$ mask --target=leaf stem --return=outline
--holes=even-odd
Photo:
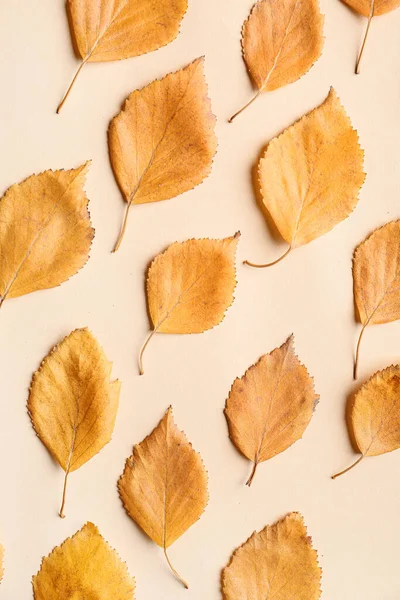
[[[336,474],[331,477],[333,480],[351,470],[352,469],[361,462],[364,457],[364,455],[361,455],[352,465],[340,472]]]
[[[230,123],[248,107],[257,99],[262,92],[264,88],[260,88],[252,99],[239,110],[233,115],[228,119],[229,124]]]
[[[156,333],[157,329],[153,329],[148,336],[145,341],[141,349],[139,356],[139,371],[140,375],[144,375],[143,362],[143,354],[145,350],[153,335]]]
[[[62,502],[59,514],[59,515],[63,520],[65,517],[64,511],[66,499],[66,495],[67,481],[69,473],[69,472],[68,468],[67,471],[65,473],[64,484],[63,489]]]
[[[256,264],[246,260],[242,263],[255,268],[263,268],[272,266],[280,262],[281,261],[291,252],[292,248],[290,247],[289,247],[284,254],[274,261],[269,263],[263,264]]]
[[[364,331],[366,327],[364,324],[361,330],[356,349],[356,353],[355,357],[353,375],[353,379],[356,380],[358,379],[358,368],[359,356],[360,346]]]
[[[375,1],[376,0],[372,0],[371,4],[371,8],[365,33],[364,38],[358,59],[356,65],[355,72],[356,74],[360,74],[360,68],[361,62],[366,44],[370,28],[372,20],[373,16],[374,18]]]
[[[78,69],[62,100],[57,108],[57,114],[59,114],[67,99],[82,69],[86,63],[88,59],[88,57],[84,60],[83,60]]]
[[[250,487],[254,478],[259,463],[257,462],[258,461],[254,462],[252,471],[246,483],[247,486]]]
[[[126,230],[129,212],[130,206],[131,208],[132,201],[129,201],[127,204],[123,221],[119,236],[112,252],[115,253],[119,248],[121,244]]]
[[[166,548],[164,546],[164,554],[170,569],[178,581],[187,589],[189,589],[189,587],[187,583],[178,573],[174,568],[172,565],[168,556]]]

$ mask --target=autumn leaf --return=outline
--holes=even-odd
[[[350,215],[358,201],[358,193],[364,181],[363,162],[364,154],[359,145],[357,132],[353,129],[350,121],[335,91],[331,89],[327,99],[318,107],[306,115],[269,143],[258,167],[260,189],[263,203],[284,240],[289,246],[284,255],[271,263],[259,265],[245,260],[248,265],[261,268],[271,266],[279,262],[294,249],[308,243],[326,233]]]
[[[246,484],[250,486],[254,477],[258,464],[271,458],[284,451],[302,436],[310,421],[319,396],[315,394],[313,380],[294,352],[294,339],[292,335],[282,346],[261,357],[259,361],[248,369],[243,377],[234,381],[224,409],[229,428],[229,434],[233,443],[244,456],[253,462],[253,470]]]
[[[177,428],[174,422],[171,407],[169,407],[161,421],[149,436],[133,448],[133,455],[127,459],[124,471],[118,483],[118,487],[121,499],[128,514],[156,544],[162,547],[169,566],[177,579],[188,589],[188,585],[172,566],[168,556],[167,549],[200,518],[207,504],[208,498],[207,483],[208,477],[200,456],[193,450],[184,433]]]
[[[71,0],[67,0],[67,9],[74,49],[82,61],[63,99],[57,109],[57,114],[61,110],[79,74],[86,63],[114,61],[137,56],[159,49],[175,39],[179,32],[180,24],[188,6],[187,0],[136,0]]]
[[[376,456],[393,451],[400,448],[400,366],[396,364],[374,374],[356,393],[352,403],[349,418],[349,424],[351,431],[351,436],[361,455],[355,463],[332,477],[334,479],[352,469],[366,457]]]
[[[114,427],[119,402],[120,384],[118,380],[110,382],[112,364],[107,360],[103,349],[87,328],[75,330],[60,342],[43,361],[38,371],[33,375],[28,402],[28,408],[33,426],[38,436],[65,472],[63,495],[60,517],[64,517],[64,510],[68,475],[79,468],[93,457],[110,441]]]
[[[235,271],[235,252],[240,235],[238,231],[234,236],[220,240],[201,239],[197,240],[192,239],[181,243],[177,242],[171,245],[154,259],[149,268],[147,282],[147,296],[149,313],[153,327],[140,352],[139,361],[140,374],[143,374],[143,353],[154,333],[181,334],[200,333],[210,329],[219,324],[223,319],[226,311],[233,302],[233,294],[236,286]]]
[[[341,0],[347,5],[356,12],[362,15],[368,19],[367,25],[364,38],[356,65],[355,71],[358,75],[360,71],[361,62],[365,48],[372,20],[376,16],[382,15],[391,11],[399,7],[400,5],[400,0]]]
[[[7,298],[15,298],[35,291],[56,287],[67,280],[86,264],[94,232],[91,226],[89,213],[87,207],[88,201],[83,188],[89,164],[84,165],[74,170],[47,171],[38,175],[33,175],[19,184],[11,186],[0,201],[0,307]]]
[[[199,184],[209,175],[216,150],[217,142],[214,131],[216,119],[211,111],[211,104],[207,94],[207,87],[204,75],[204,58],[199,58],[183,69],[153,82],[145,88],[132,92],[125,102],[121,111],[111,122],[108,136],[110,158],[114,174],[126,203],[126,212],[121,232],[114,251],[120,246],[126,227],[129,210],[133,204],[139,204],[167,200],[192,189]]]
[[[323,25],[324,19],[320,11],[318,0],[309,0],[305,2],[297,0],[259,0],[253,7],[247,20],[244,24],[242,32],[242,45],[243,57],[253,81],[258,90],[254,97],[228,120],[230,122],[256,100],[264,91],[272,91],[296,81],[308,72],[321,55],[323,46]]]
[[[121,560],[117,553],[104,539],[95,525],[89,522],[84,527],[53,550],[48,557],[43,558],[39,572],[33,577],[32,581],[35,600],[134,600],[135,580],[129,575],[126,565]]]
[[[391,222],[376,230],[359,245],[355,251],[353,262],[353,280],[356,317],[361,322],[362,327],[357,346],[354,368],[354,379],[357,379],[360,345],[366,327],[370,325],[388,323],[400,319],[400,220]]]
[[[256,532],[241,546],[234,552],[228,565],[223,571],[222,578],[222,584],[224,600],[254,599],[258,598],[280,600],[318,600],[321,596],[321,577],[322,571],[319,566],[317,553],[312,546],[312,539],[308,537],[303,517],[298,513],[292,513],[272,526],[267,526],[260,532]]]

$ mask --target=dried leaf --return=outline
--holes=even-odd
[[[129,575],[126,565],[121,560],[117,553],[104,539],[95,525],[89,522],[84,527],[53,550],[48,557],[43,558],[40,570],[32,581],[35,600],[134,600],[135,580]]]
[[[141,55],[158,49],[174,40],[178,35],[181,21],[187,9],[188,4],[187,0],[128,0],[67,0],[67,7],[74,47],[81,60],[78,70],[57,110],[59,113],[66,100],[81,70],[86,63],[113,61]]]
[[[334,479],[355,467],[364,457],[380,455],[400,448],[400,366],[396,364],[374,374],[357,392],[352,403],[349,418],[352,439],[361,454],[357,461],[348,468],[333,476]]]
[[[86,264],[94,232],[91,226],[89,213],[87,207],[88,201],[83,188],[89,163],[76,169],[67,171],[47,171],[38,175],[33,175],[19,184],[11,186],[0,201],[0,307],[7,298],[14,298],[39,290],[55,287],[67,280]]]
[[[262,92],[275,90],[296,81],[308,72],[321,55],[324,41],[323,34],[323,26],[324,18],[320,11],[318,0],[301,1],[297,0],[259,0],[253,7],[247,20],[244,24],[242,32],[242,46],[243,56],[249,72],[258,90],[255,96],[247,104],[231,117],[230,122],[258,98]]]
[[[284,451],[302,436],[310,421],[319,396],[315,394],[313,380],[294,352],[294,339],[292,335],[282,346],[261,357],[259,361],[248,369],[243,377],[234,381],[226,403],[225,412],[229,428],[230,438],[239,451],[254,464],[247,486],[251,484],[259,463],[267,460]]]
[[[233,302],[233,294],[236,286],[235,271],[235,253],[240,234],[238,231],[234,236],[220,240],[201,239],[197,240],[192,239],[181,243],[176,242],[168,247],[166,251],[158,255],[151,264],[148,272],[147,285],[148,308],[153,327],[141,351],[139,359],[140,373],[143,374],[142,356],[147,344],[155,333],[181,334],[200,333],[210,329],[219,324],[223,319],[226,311]]]
[[[211,104],[207,94],[207,87],[204,75],[204,58],[199,58],[185,68],[153,82],[144,88],[131,93],[119,114],[112,120],[109,130],[109,152],[113,171],[127,205],[122,230],[114,250],[118,249],[125,231],[129,210],[132,204],[137,204],[167,200],[192,189],[199,184],[209,175],[216,150],[217,142],[214,131],[216,119],[211,111]]]
[[[208,502],[207,474],[199,454],[194,451],[183,432],[176,427],[170,406],[158,425],[149,436],[133,448],[133,455],[127,459],[124,471],[118,483],[119,493],[125,509],[130,516],[156,544],[163,548],[165,556],[172,571],[179,581],[187,588],[187,584],[178,574],[172,566],[167,555],[167,549],[201,517]]]
[[[249,265],[255,267],[266,267],[275,264],[284,258],[290,251],[311,241],[328,232],[339,223],[349,216],[357,204],[359,191],[364,181],[363,162],[364,154],[359,145],[357,132],[353,129],[350,121],[335,91],[331,89],[327,99],[318,107],[306,115],[270,142],[259,164],[259,174],[260,188],[264,204],[284,240],[289,244],[289,248],[283,256],[271,263],[260,265],[245,261]]]
[[[354,370],[354,379],[357,379],[359,354],[361,340],[366,327],[373,324],[388,323],[400,319],[400,220],[394,222],[390,222],[375,231],[363,242],[356,248],[353,261],[353,279],[356,316],[361,323],[362,327],[357,346]]]
[[[376,16],[382,15],[391,11],[399,7],[400,5],[400,0],[341,0],[352,9],[362,15],[368,18],[366,30],[359,56],[357,61],[355,70],[356,74],[360,74],[360,66],[372,20]]]
[[[110,382],[112,364],[107,359],[102,348],[87,328],[75,330],[60,342],[43,361],[39,369],[33,375],[28,402],[28,408],[33,426],[38,436],[65,472],[63,497],[60,515],[63,519],[68,474],[79,468],[93,457],[110,441],[114,427],[119,401],[120,381]]]
[[[312,546],[312,539],[308,537],[303,517],[298,513],[292,513],[272,526],[267,526],[260,532],[256,532],[241,546],[233,553],[230,563],[224,570],[222,576],[222,583],[224,600],[254,599],[295,600],[318,600],[321,595],[320,587],[322,570],[319,566],[317,553]]]

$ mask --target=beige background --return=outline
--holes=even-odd
[[[137,577],[137,600],[220,599],[219,576],[232,551],[252,533],[294,509],[303,513],[323,568],[323,600],[397,600],[400,596],[399,549],[400,519],[400,452],[368,460],[352,472],[333,483],[329,476],[354,460],[344,421],[345,398],[353,390],[352,361],[358,328],[353,319],[351,259],[354,247],[376,227],[399,216],[400,10],[374,21],[361,76],[355,76],[352,70],[366,23],[337,0],[322,0],[326,41],[323,55],[311,72],[297,83],[262,97],[231,126],[226,119],[250,97],[251,87],[240,52],[240,31],[253,0],[192,0],[178,39],[159,51],[123,62],[87,65],[60,117],[54,112],[77,66],[70,40],[63,0],[15,0],[1,3],[0,186],[2,191],[36,171],[73,167],[93,159],[86,187],[96,234],[90,260],[85,269],[59,288],[5,302],[0,315],[0,432],[0,538],[6,549],[5,576],[0,588],[1,599],[24,600],[32,597],[30,578],[39,568],[41,557],[91,519]],[[324,99],[333,84],[360,134],[368,176],[355,213],[329,234],[298,250],[272,270],[256,271],[242,266],[243,259],[272,260],[284,249],[280,242],[273,239],[256,204],[250,174],[261,147],[273,136]],[[124,206],[108,162],[106,128],[129,92],[183,66],[205,53],[206,69],[213,109],[218,118],[219,149],[211,176],[197,189],[167,202],[133,207],[128,234],[118,255],[109,253],[118,233]],[[99,339],[123,384],[120,407],[113,442],[70,478],[65,521],[57,518],[63,475],[34,434],[25,407],[31,375],[50,348],[74,328],[87,325]],[[192,586],[188,592],[179,586],[168,571],[161,552],[127,517],[117,495],[116,482],[132,446],[152,430],[170,403],[174,405],[175,417],[202,456],[210,474],[210,503],[202,519],[171,548],[171,560]],[[137,355],[148,329],[143,286],[146,263],[171,242],[192,237],[224,237],[240,229],[242,234],[238,252],[238,284],[235,302],[222,325],[205,334],[190,336],[155,336],[145,357],[146,375],[138,377]],[[233,379],[266,352],[281,344],[294,331],[297,351],[314,378],[321,401],[303,440],[261,467],[251,490],[243,486],[251,468],[230,443],[222,409]],[[361,379],[400,359],[400,322],[368,329],[361,352]]]

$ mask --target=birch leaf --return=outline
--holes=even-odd
[[[347,5],[356,12],[362,15],[368,19],[367,25],[364,38],[356,65],[355,71],[358,75],[360,72],[361,63],[367,40],[372,20],[375,16],[379,16],[387,13],[399,7],[400,5],[400,0],[341,0]]]
[[[249,265],[255,267],[266,267],[276,264],[294,249],[308,243],[331,230],[339,223],[349,216],[357,204],[359,191],[364,181],[363,162],[364,154],[359,145],[357,132],[353,128],[349,119],[335,91],[331,89],[327,99],[318,107],[306,115],[270,142],[259,164],[259,178],[262,201],[283,238],[289,247],[282,257],[270,263],[260,265],[245,261]]]
[[[119,248],[125,231],[129,210],[132,205],[167,200],[192,189],[199,184],[209,175],[216,150],[217,142],[214,131],[216,119],[212,113],[204,73],[204,58],[199,58],[183,69],[153,82],[145,88],[132,92],[125,102],[121,111],[111,122],[108,135],[110,158],[114,174],[127,205],[122,229],[115,250]]]
[[[166,559],[172,571],[179,581],[187,588],[187,584],[172,567],[166,550],[200,518],[207,504],[208,498],[207,483],[208,477],[200,456],[193,450],[184,433],[177,428],[174,422],[171,407],[169,407],[161,421],[151,434],[133,448],[133,455],[127,459],[124,471],[118,483],[118,487],[121,499],[128,514],[156,544],[163,548]]]
[[[280,600],[318,600],[321,596],[321,577],[322,571],[319,566],[317,553],[312,546],[312,539],[308,537],[303,517],[298,513],[292,513],[272,526],[267,526],[260,532],[256,532],[241,546],[233,553],[230,563],[223,571],[222,578],[222,584],[224,600],[253,599],[258,598]]]
[[[67,280],[86,264],[94,232],[91,226],[87,205],[88,201],[83,188],[89,163],[76,169],[67,171],[47,171],[38,175],[33,175],[19,184],[11,186],[0,201],[0,307],[7,298],[15,298],[35,291],[56,287]]]
[[[135,580],[129,575],[126,565],[121,560],[117,553],[104,539],[95,525],[89,522],[84,527],[53,550],[48,557],[43,558],[39,572],[32,579],[35,600],[134,600]]]
[[[318,0],[301,1],[297,0],[259,0],[253,7],[247,20],[244,24],[242,32],[242,45],[243,57],[253,81],[258,90],[255,96],[242,108],[230,118],[229,123],[258,98],[263,91],[272,91],[296,81],[308,72],[321,55],[324,41],[323,34],[323,25],[324,19],[320,11]]]
[[[333,479],[349,471],[362,461],[365,457],[376,456],[393,451],[400,448],[400,366],[396,365],[377,372],[361,387],[355,395],[350,412],[350,425],[353,439],[361,455],[354,464],[332,477]]]
[[[400,220],[391,222],[376,230],[359,245],[355,251],[353,262],[353,279],[356,316],[361,323],[362,327],[357,346],[354,370],[354,379],[357,379],[360,345],[366,327],[370,325],[388,323],[400,319]]]
[[[148,272],[147,285],[148,308],[153,327],[141,351],[139,359],[140,373],[143,374],[143,353],[149,341],[155,333],[177,334],[200,333],[213,328],[221,322],[234,299],[233,294],[236,286],[235,257],[237,242],[240,236],[239,231],[234,236],[220,240],[201,239],[197,240],[192,239],[181,243],[177,242],[168,247],[166,251],[158,255],[151,264]]]
[[[188,4],[187,0],[136,0],[71,0],[67,0],[67,7],[74,47],[81,61],[79,68],[57,110],[59,112],[64,104],[80,72],[86,63],[113,61],[138,56],[158,49],[172,41],[177,37],[182,19],[187,9]]]
[[[259,463],[267,460],[284,451],[302,436],[310,421],[319,396],[315,394],[313,380],[294,352],[294,339],[292,335],[281,347],[264,356],[254,365],[249,368],[243,377],[234,381],[226,403],[225,412],[229,428],[230,439],[244,456],[253,462],[253,470],[246,484],[250,486]]]
[[[33,426],[38,436],[51,454],[65,472],[63,496],[60,517],[64,517],[64,510],[68,475],[79,468],[93,457],[110,441],[114,427],[119,401],[120,381],[110,382],[112,364],[107,360],[102,348],[87,328],[75,330],[60,342],[43,361],[38,371],[33,375],[28,402],[28,408]]]

